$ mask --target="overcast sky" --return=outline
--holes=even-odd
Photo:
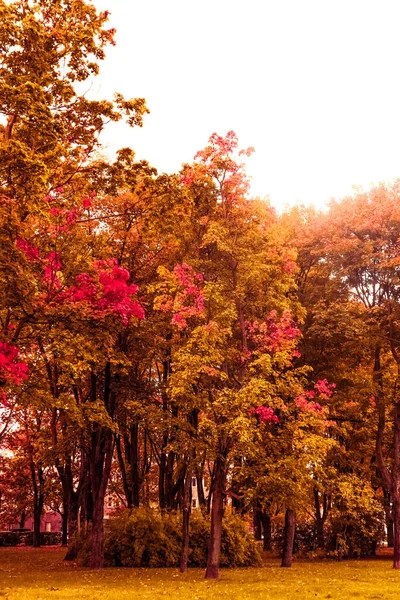
[[[143,129],[130,131],[120,126],[109,127],[103,139],[111,152],[121,146],[131,145],[139,158],[145,158],[161,171],[177,171],[183,162],[191,161],[196,151],[204,147],[213,131],[223,135],[232,128],[238,135],[242,146],[254,145],[256,152],[247,164],[252,180],[252,192],[262,197],[269,195],[276,207],[297,202],[322,204],[331,197],[339,197],[351,193],[352,185],[367,186],[372,182],[392,179],[400,175],[400,0],[155,0],[94,0],[97,7],[111,10],[111,24],[117,28],[116,47],[111,49],[91,92],[101,98],[119,90],[127,96],[145,97],[151,114],[146,116]]]

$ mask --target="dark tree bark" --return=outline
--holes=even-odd
[[[66,417],[65,412],[61,409],[54,407],[52,411],[50,426],[53,450],[55,451],[55,464],[61,484],[63,493],[63,532],[62,545],[68,545],[68,549],[64,560],[70,561],[77,559],[77,551],[75,540],[78,530],[78,522],[80,490],[86,476],[85,466],[81,459],[79,478],[73,468],[74,462],[74,453],[76,446],[71,440],[71,428]],[[58,382],[59,376],[59,371],[56,359],[50,360],[42,340],[38,337],[38,344],[46,369],[49,387],[54,400],[58,400],[60,391]],[[74,385],[73,391],[77,405],[81,402],[78,390]],[[62,439],[61,445],[59,441],[60,435]]]
[[[385,406],[383,381],[380,358],[380,348],[376,348],[375,352],[374,369],[374,378],[376,385],[376,403],[378,411],[378,425],[376,441],[376,456],[377,464],[383,483],[384,488],[389,492],[392,500],[393,536],[393,546],[394,550],[393,569],[400,569],[400,401],[394,405],[393,417],[394,425],[394,447],[393,464],[391,474],[385,463],[383,447],[385,428]],[[391,348],[393,357],[396,362],[398,370],[400,366],[400,358],[395,347],[393,342],[391,342]],[[394,334],[391,330],[391,339],[394,339]]]
[[[90,456],[89,454],[90,477],[93,505],[91,550],[90,567],[96,569],[104,567],[104,545],[103,547],[104,535],[103,523],[104,515],[104,502],[111,469],[113,450],[113,433],[109,428],[98,423],[94,423],[92,427]],[[108,361],[105,368],[104,385],[104,405],[109,415],[113,418],[115,407],[115,395],[111,390],[111,365]],[[97,385],[96,376],[93,372],[91,380],[92,397],[96,398],[96,389]]]
[[[387,544],[389,548],[393,548],[394,544],[393,518],[392,510],[391,497],[389,492],[384,488],[384,505],[385,517],[387,533]]]
[[[295,512],[290,509],[286,509],[285,518],[284,536],[283,549],[283,553],[281,567],[291,567],[293,558],[293,548],[295,529]]]
[[[261,541],[262,539],[262,529],[261,512],[261,508],[258,506],[254,506],[253,509],[253,523],[254,537],[256,541]]]
[[[214,471],[211,512],[211,527],[208,551],[207,564],[205,579],[215,579],[219,578],[219,564],[222,533],[222,522],[224,510],[224,496],[226,484],[226,456],[221,454],[217,456],[214,465]]]
[[[192,472],[190,468],[188,468],[184,482],[184,487],[182,501],[182,548],[180,562],[180,572],[183,573],[187,571],[189,548],[189,530],[191,507],[191,490]]]
[[[21,513],[19,524],[20,529],[24,529],[25,528],[26,516],[26,511],[24,508]]]
[[[322,504],[321,501],[321,497],[319,491],[314,487],[314,503],[316,523],[317,533],[317,542],[318,548],[324,548],[325,543],[324,528],[326,520],[328,515],[329,507],[329,500],[327,494],[323,493],[322,498]]]
[[[389,548],[393,548],[394,546],[394,529],[393,520],[391,517],[387,522],[387,544]]]
[[[68,544],[68,509],[64,504],[63,512],[61,513],[62,521],[62,532],[61,545],[65,548]]]
[[[393,472],[392,476],[393,482],[392,494],[393,496],[393,513],[394,535],[394,555],[393,568],[400,569],[400,401],[395,405],[394,442],[394,449]]]
[[[44,503],[44,480],[43,469],[40,467],[37,468],[37,475],[34,463],[32,461],[31,468],[34,495],[33,512],[33,547],[37,548],[41,546],[40,533],[40,526]]]
[[[272,547],[272,540],[271,517],[264,509],[261,513],[261,518],[263,537],[263,550],[267,551],[271,551]]]
[[[149,456],[147,435],[146,431],[137,423],[130,426],[123,436],[115,435],[115,442],[126,502],[128,508],[138,508],[140,504],[140,499],[143,482],[151,467],[151,453]]]
[[[68,499],[66,505],[66,512],[67,522],[66,526],[68,550],[64,560],[69,561],[75,560],[77,557],[77,547],[75,542],[78,531],[79,507],[79,498],[78,494],[74,492],[68,496]]]
[[[199,505],[202,509],[206,507],[206,500],[204,491],[203,476],[203,470],[200,472],[196,472],[196,480],[198,499]]]

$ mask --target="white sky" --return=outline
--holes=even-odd
[[[332,196],[339,197],[351,192],[352,185],[368,186],[372,182],[392,179],[400,174],[400,0],[94,0],[97,7],[112,11],[110,24],[117,28],[116,47],[109,50],[92,92],[103,98],[118,90],[129,97],[145,97],[151,114],[146,116],[143,129],[130,130],[118,125],[109,127],[103,138],[110,151],[129,145],[135,150],[138,158],[145,158],[160,171],[176,172],[183,162],[190,162],[197,150],[203,149],[213,131],[223,135],[232,128],[238,134],[241,146],[255,146],[256,152],[248,163],[248,172],[252,178],[252,194],[269,197],[277,207],[298,202],[322,204]]]

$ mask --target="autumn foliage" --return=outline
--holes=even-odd
[[[241,149],[236,133],[213,134],[204,148],[176,174],[159,174],[145,161],[137,161],[129,148],[120,149],[114,160],[101,157],[99,135],[108,121],[125,120],[129,126],[140,126],[147,109],[143,99],[88,100],[77,84],[95,75],[115,32],[107,27],[108,15],[84,0],[0,2],[0,373],[0,442],[5,451],[0,474],[1,520],[4,527],[25,521],[26,513],[33,515],[36,546],[40,543],[40,518],[47,506],[62,514],[67,557],[74,560],[82,535],[89,544],[90,567],[104,566],[104,506],[109,501],[131,508],[158,506],[162,513],[179,511],[182,524],[180,571],[187,569],[192,502],[210,517],[206,578],[218,578],[223,516],[227,506],[252,520],[268,551],[283,527],[283,566],[291,565],[296,522],[312,531],[313,551],[326,551],[338,557],[360,554],[380,539],[383,519],[393,538],[396,568],[400,567],[400,406],[397,392],[400,360],[399,253],[400,227],[399,184],[384,185],[332,204],[325,213],[300,207],[279,216],[267,201],[252,198],[245,165],[254,148]],[[16,480],[28,492],[15,495]]]

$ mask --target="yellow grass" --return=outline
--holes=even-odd
[[[278,560],[268,558],[264,568],[222,570],[220,581],[204,581],[204,570],[194,569],[182,576],[175,569],[109,569],[94,572],[70,563],[63,563],[64,550],[49,548],[36,550],[29,548],[0,548],[0,600],[150,600],[248,600],[280,600],[328,598],[335,600],[346,600],[350,598],[383,600],[400,597],[400,572],[392,570],[390,558],[384,559],[336,562],[328,561],[307,562],[296,561],[291,569],[280,569]]]

